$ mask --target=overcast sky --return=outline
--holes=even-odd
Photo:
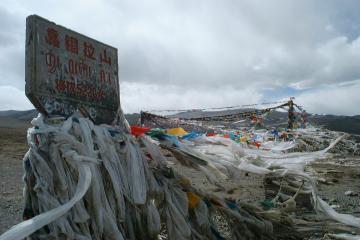
[[[67,0],[27,1],[1,0],[0,7],[0,110],[16,109],[20,110],[33,108],[24,94],[25,17],[31,14],[36,14],[91,37],[118,48],[121,103],[125,112],[137,112],[142,109],[164,109],[218,107],[273,101],[295,96],[297,102],[310,112],[352,115],[360,114],[360,22],[360,1],[354,0],[303,0],[299,1],[283,0],[233,0],[110,0],[106,1],[94,0]]]

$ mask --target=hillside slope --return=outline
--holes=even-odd
[[[313,114],[308,117],[310,123],[317,126],[322,126],[330,130],[340,131],[360,135],[360,115],[351,116],[329,115],[321,115]],[[37,116],[37,112],[34,108],[33,110],[19,111],[12,110],[6,111],[0,111],[0,128],[22,128],[30,126],[30,122],[33,118]],[[241,109],[239,110],[230,110],[217,112],[195,111],[190,111],[177,114],[172,116],[175,117],[187,118],[200,117],[221,115],[228,114],[232,114],[250,110],[248,109]],[[285,123],[287,120],[287,113],[274,111],[269,114],[265,122],[265,125],[271,125],[275,123]],[[140,115],[135,113],[133,114],[125,114],[125,116],[131,125],[139,124]]]

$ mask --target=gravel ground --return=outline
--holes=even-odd
[[[311,164],[307,167],[307,171],[314,174],[317,179],[319,192],[322,199],[329,203],[336,211],[343,213],[348,213],[360,217],[360,158],[349,158],[347,159],[332,159],[325,161],[317,161]]]
[[[22,203],[22,160],[14,158],[10,158],[4,154],[0,154],[0,166],[1,170],[0,175],[0,193],[1,191],[0,200],[0,234],[15,224],[21,221]]]
[[[0,128],[0,234],[4,232],[9,228],[22,220],[22,207],[23,209],[22,190],[23,186],[22,179],[23,174],[22,161],[23,156],[27,150],[26,137],[26,129],[14,129]]]

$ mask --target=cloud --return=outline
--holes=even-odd
[[[6,47],[18,44],[18,41],[21,37],[19,32],[21,28],[20,18],[14,14],[10,13],[7,9],[5,9],[0,6],[0,30],[1,28],[0,37],[0,47]]]
[[[360,115],[359,105],[360,101],[360,80],[354,82],[339,84],[319,89],[312,90],[298,95],[295,100],[297,102],[305,108],[309,112],[313,113],[326,114],[330,113],[340,115]]]
[[[10,109],[25,110],[32,109],[33,107],[32,105],[26,97],[24,91],[18,90],[17,88],[9,86],[0,86],[0,110],[12,110]]]
[[[237,89],[225,86],[217,89],[216,90],[205,87],[197,89],[191,89],[174,86],[161,86],[149,84],[135,83],[124,82],[121,87],[121,104],[124,111],[129,113],[152,110],[181,109],[215,107],[232,106],[237,105],[241,102],[248,103],[258,103],[263,96],[254,89]]]
[[[270,89],[277,95],[284,95],[284,89],[297,89],[305,92],[312,89],[322,89],[326,91],[340,83],[360,79],[360,69],[358,65],[360,58],[360,16],[357,12],[360,3],[354,0],[344,1],[337,0],[321,1],[306,0],[302,1],[277,0],[272,2],[256,0],[227,1],[209,0],[189,1],[170,1],[158,0],[150,1],[116,0],[45,1],[16,1],[4,0],[3,6],[0,10],[0,25],[7,34],[0,35],[0,84],[24,89],[24,36],[26,15],[35,13],[70,28],[114,46],[119,50],[119,75],[122,91],[122,100],[124,104],[139,105],[132,94],[135,88],[149,87],[137,99],[144,99],[142,109],[165,102],[171,108],[171,104],[191,107],[195,104],[206,104],[210,107],[214,104],[221,103],[228,105],[246,104],[260,97],[267,97],[265,89]],[[212,102],[209,96],[220,96],[219,92],[227,90],[233,94]],[[240,92],[247,92],[247,98],[238,98]],[[328,108],[330,113],[340,111],[336,107]],[[147,97],[152,101],[146,101],[146,94],[154,92],[159,93]],[[136,109],[131,106],[122,106],[126,109]],[[173,94],[161,94],[168,91]],[[192,100],[185,101],[184,96]],[[183,98],[175,100],[178,96]]]

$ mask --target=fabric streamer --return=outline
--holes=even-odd
[[[230,228],[234,239],[246,239],[250,236],[257,236],[263,239],[272,239],[272,228],[263,228],[271,223],[252,212],[226,204],[225,200],[200,192],[190,184],[186,184],[186,179],[167,165],[166,160],[155,141],[146,136],[133,137],[122,124],[113,126],[105,125],[95,126],[88,118],[72,117],[61,123],[51,124],[46,117],[40,115],[32,121],[33,127],[28,130],[28,142],[30,149],[24,158],[25,175],[24,179],[25,187],[24,191],[25,203],[24,216],[27,220],[15,226],[0,236],[0,240],[21,239],[28,237],[32,239],[117,239],[156,239],[165,227],[170,239],[218,239],[221,235],[217,230],[217,223],[212,220],[217,211],[222,211],[232,224]],[[181,149],[177,146],[171,145],[190,159],[197,159],[196,164],[201,164],[200,168],[215,180],[220,177],[226,177],[209,159],[201,160],[202,155],[188,148]],[[238,234],[242,231],[248,234]]]

